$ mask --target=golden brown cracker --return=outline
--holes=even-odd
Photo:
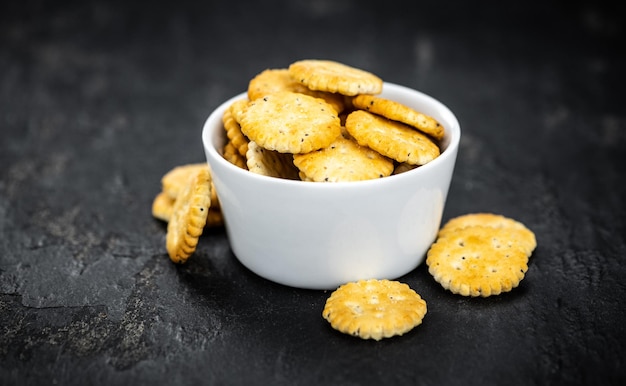
[[[162,176],[161,181],[162,191],[168,194],[172,199],[176,199],[178,195],[186,186],[190,176],[194,173],[201,169],[209,169],[208,163],[204,162],[199,163],[193,163],[175,166]]]
[[[228,109],[232,115],[236,122],[240,124],[242,118],[248,106],[249,102],[249,100],[244,98],[245,99],[238,99],[232,102]]]
[[[415,128],[437,140],[441,140],[444,135],[444,127],[434,118],[416,110],[399,102],[380,97],[380,96],[362,94],[355,96],[352,100],[352,105],[356,108],[365,110],[392,120],[398,121]]]
[[[230,140],[224,145],[223,152],[223,156],[226,160],[234,165],[247,170],[246,159],[244,155],[243,157]]]
[[[418,167],[417,165],[411,165],[407,163],[398,163],[395,167],[393,173],[394,175],[403,173],[414,169]]]
[[[199,237],[200,237],[206,224],[208,214],[211,204],[211,177],[208,168],[202,168],[192,174],[185,185],[185,189],[177,196],[167,228],[166,243],[166,249],[171,260],[176,263],[185,263],[191,254],[195,252]]]
[[[332,144],[325,148],[305,154],[294,155],[293,162],[305,176],[307,180],[318,182],[334,182],[357,181],[386,177],[390,175],[393,170],[393,162],[389,159],[370,149],[359,145],[352,140],[339,136]]]
[[[245,156],[248,146],[249,139],[242,133],[240,125],[235,118],[235,114],[236,109],[232,108],[228,108],[224,110],[222,120],[227,137],[230,142],[239,153],[241,156]],[[236,105],[234,103],[231,107]]]
[[[247,95],[250,100],[255,100],[269,94],[280,91],[290,91],[300,93],[309,89],[307,87],[295,81],[289,74],[288,70],[283,68],[275,68],[273,69],[267,69],[258,74],[252,79],[250,81],[248,85]]]
[[[343,333],[362,338],[378,340],[406,333],[421,324],[427,310],[426,302],[412,289],[407,284],[396,281],[369,279],[344,284],[335,290],[326,301],[322,314],[323,318],[327,320],[333,328]]]
[[[287,91],[279,91],[250,102],[240,123],[242,132],[252,141],[265,149],[277,151],[283,153],[305,153],[328,146],[340,133],[340,122],[337,112],[327,103],[321,99],[298,93]]]
[[[413,165],[422,165],[431,161],[440,155],[440,149],[428,136],[407,126],[406,124],[388,119],[362,110],[356,110],[347,117],[345,126],[350,135],[355,138],[360,145],[368,147],[391,159]]]
[[[448,220],[444,226],[440,230],[438,234],[439,238],[451,232],[470,226],[485,226],[497,228],[505,228],[513,230],[519,233],[517,237],[520,244],[529,256],[537,246],[535,234],[522,223],[513,219],[498,214],[483,212],[477,213],[470,213],[458,216]]]
[[[468,226],[448,233],[438,238],[428,251],[426,261],[430,273],[438,283],[453,293],[473,297],[486,297],[510,291],[517,287],[528,269],[528,255],[524,247],[519,244],[519,233],[509,228],[497,228],[486,226]]]
[[[152,204],[152,213],[153,217],[163,221],[168,222],[171,216],[173,210],[175,199],[171,198],[168,194],[164,192],[159,192],[155,197]]]
[[[308,95],[317,98],[323,99],[332,106],[338,113],[344,110],[346,102],[343,95],[322,91],[312,90],[293,79],[286,68],[279,68],[275,69],[266,69],[254,77],[249,83],[247,94],[250,100],[254,100],[275,92],[282,91],[289,91]]]
[[[248,150],[246,156],[248,170],[254,173],[273,177],[296,180],[299,179],[299,174],[298,170],[293,163],[293,155],[289,153],[281,153],[276,151],[268,150],[251,141],[248,146]]]
[[[207,169],[211,174],[209,165],[205,162],[193,163],[176,166],[168,171],[161,179],[162,191],[168,195],[174,201],[180,193],[185,188],[190,176],[201,169]],[[211,186],[212,184],[211,195],[212,205],[215,209],[219,207],[219,203],[216,192],[213,186],[212,177],[211,180]]]
[[[308,59],[298,61],[293,63],[288,67],[289,73],[294,79],[311,89],[352,96],[359,94],[378,94],[382,92],[383,84],[382,79],[370,72],[340,63],[335,61],[325,60]]]

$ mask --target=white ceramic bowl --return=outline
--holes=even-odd
[[[430,163],[405,173],[368,181],[332,183],[322,183],[287,180],[259,175],[234,166],[222,157],[221,150],[226,139],[221,119],[223,112],[234,100],[247,97],[244,92],[225,102],[212,112],[204,125],[202,138],[207,160],[212,170],[213,178],[225,220],[226,231],[234,254],[243,265],[260,276],[280,284],[307,289],[333,289],[346,282],[367,278],[394,279],[410,272],[423,262],[427,251],[437,235],[454,168],[461,134],[458,120],[448,108],[433,98],[415,90],[385,82],[381,96],[400,102],[437,119],[446,129],[441,155]]]

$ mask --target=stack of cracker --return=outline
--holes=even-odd
[[[196,163],[177,166],[167,172],[161,179],[162,191],[157,194],[152,203],[152,216],[167,223],[166,248],[171,260],[176,263],[185,263],[189,257],[195,250],[199,239],[205,227],[221,225],[223,221],[218,199],[213,185],[209,167],[207,163]]]
[[[443,138],[444,128],[437,120],[400,103],[377,96],[382,92],[383,81],[372,73],[333,61],[312,59],[294,62],[286,68],[266,69],[249,81],[246,99],[237,100],[224,111],[223,122],[228,140],[223,149],[223,157],[237,166],[258,174],[287,179],[320,182],[357,181],[385,177],[412,169],[431,161],[440,155],[439,141]]]
[[[430,273],[438,283],[453,293],[465,296],[478,297],[486,297],[510,291],[519,285],[528,269],[528,261],[537,244],[534,233],[523,224],[510,218],[490,213],[471,213],[450,219],[439,231],[437,239],[427,253],[426,263]]]

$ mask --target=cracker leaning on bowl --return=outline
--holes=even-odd
[[[218,201],[213,184],[208,163],[196,163],[177,166],[168,171],[162,178],[162,191],[155,196],[152,205],[152,216],[167,223],[166,249],[171,260],[176,263],[185,263],[190,256],[195,252],[198,240],[205,228],[224,224]]]

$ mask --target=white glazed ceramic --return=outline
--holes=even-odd
[[[435,118],[444,125],[447,134],[442,142],[442,154],[430,163],[408,172],[374,180],[354,182],[328,183],[293,181],[258,175],[234,166],[221,156],[225,136],[221,118],[224,111],[234,100],[247,97],[245,93],[235,96],[218,107],[208,118],[203,129],[202,138],[207,160],[210,166],[225,220],[226,231],[234,254],[243,265],[260,276],[281,284],[306,289],[333,289],[346,282],[367,278],[394,279],[408,273],[421,264],[438,231],[457,155],[460,137],[460,126],[454,114],[440,102],[420,92],[398,85],[386,83],[380,96],[403,103]]]

